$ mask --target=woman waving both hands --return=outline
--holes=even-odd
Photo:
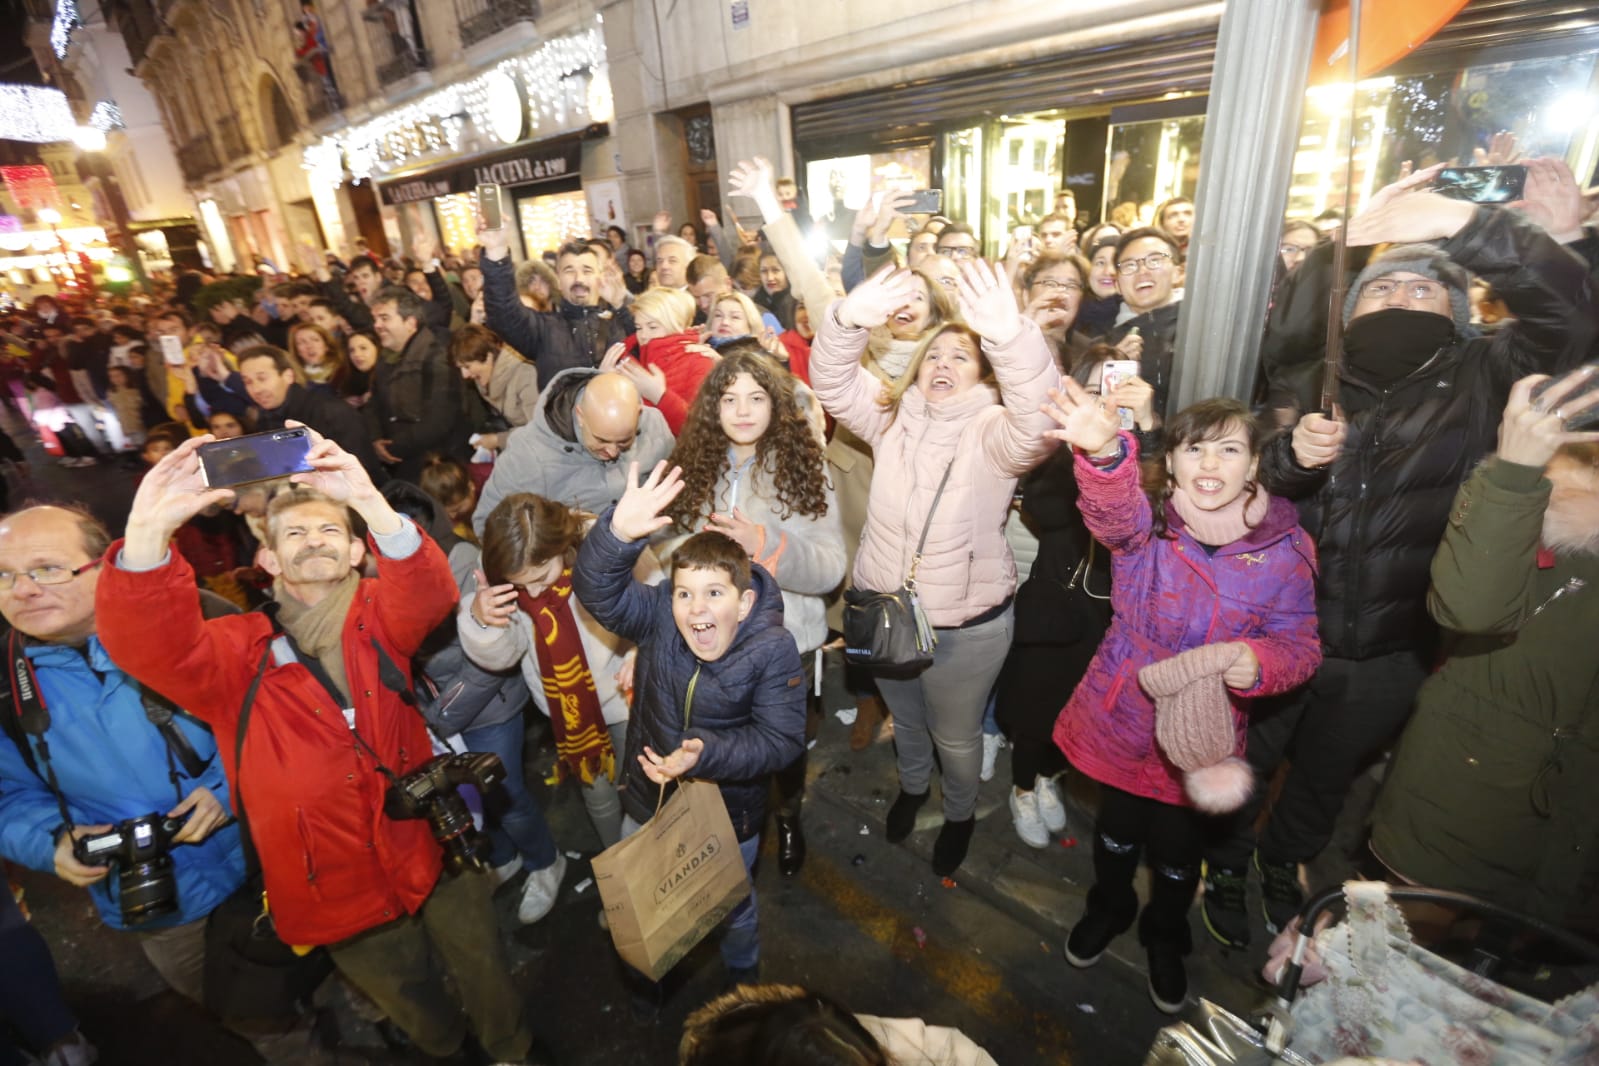
[[[823,315],[811,356],[812,384],[827,411],[875,450],[864,535],[851,575],[855,587],[887,592],[905,583],[925,526],[927,544],[916,564],[917,595],[939,639],[932,665],[915,677],[878,675],[878,684],[895,720],[901,793],[888,814],[887,837],[893,843],[907,838],[927,798],[936,750],[942,770],[944,824],[934,848],[934,872],[948,876],[963,862],[973,829],[981,758],[981,723],[986,700],[1009,646],[1016,569],[1001,529],[1018,478],[1056,447],[1045,433],[1054,425],[1041,409],[1061,376],[1038,325],[1023,316],[1003,275],[982,261],[963,263],[957,293],[965,324],[947,323],[930,330],[919,343],[904,377],[890,387],[859,363],[871,331],[905,306],[921,280],[907,271],[883,271],[866,281]]]

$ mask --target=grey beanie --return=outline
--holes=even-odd
[[[1368,283],[1389,274],[1404,272],[1420,275],[1445,285],[1448,290],[1452,317],[1457,335],[1464,336],[1470,335],[1469,273],[1431,244],[1408,244],[1395,246],[1371,260],[1349,288],[1343,310],[1344,326],[1349,324],[1361,289]]]

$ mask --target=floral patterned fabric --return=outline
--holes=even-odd
[[[1344,887],[1350,913],[1346,921],[1323,931],[1316,939],[1330,979],[1308,989],[1292,1008],[1294,1028],[1290,1048],[1315,1062],[1329,1062],[1345,1056],[1376,1056],[1438,1066],[1599,1066],[1599,984],[1551,1005],[1503,987],[1436,956],[1415,944],[1401,913],[1389,897],[1386,883],[1350,882]]]

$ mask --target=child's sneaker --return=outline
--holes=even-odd
[[[1036,778],[1034,794],[1037,798],[1038,813],[1048,831],[1057,834],[1063,832],[1067,826],[1067,813],[1055,779],[1041,775]]]
[[[1038,792],[1018,792],[1013,788],[1010,793],[1009,806],[1015,829],[1022,841],[1031,847],[1038,849],[1047,848],[1049,841],[1049,832],[1041,816]]]
[[[1201,903],[1202,918],[1206,929],[1214,939],[1225,947],[1236,949],[1246,948],[1251,940],[1246,901],[1246,871],[1234,871],[1211,866],[1207,863],[1204,868],[1204,890]]]
[[[1298,864],[1294,862],[1275,862],[1265,858],[1257,850],[1254,856],[1254,865],[1261,879],[1263,911],[1267,930],[1274,936],[1286,928],[1298,914],[1304,903],[1304,891],[1300,881]]]

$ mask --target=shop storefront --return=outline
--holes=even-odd
[[[477,244],[478,206],[476,191],[481,184],[500,187],[502,213],[517,230],[524,256],[533,257],[573,236],[588,235],[592,226],[582,188],[581,164],[583,140],[607,136],[603,123],[579,132],[395,176],[376,183],[381,204],[404,213],[428,209],[445,249],[461,252]]]
[[[940,187],[946,213],[974,224],[990,254],[998,253],[1011,226],[1035,222],[1054,207],[1054,190],[1074,191],[1080,225],[1108,219],[1147,221],[1155,204],[1169,197],[1195,195],[1216,34],[1212,28],[906,84],[862,94],[798,103],[791,108],[794,147],[813,216],[834,238],[846,235],[853,213],[876,190]],[[1599,180],[1599,116],[1590,105],[1599,77],[1599,13],[1563,3],[1472,0],[1443,30],[1378,77],[1362,80],[1353,121],[1349,85],[1312,86],[1307,92],[1288,214],[1308,218],[1345,203],[1344,153],[1352,135],[1356,147],[1352,194],[1357,204],[1409,159],[1418,167],[1439,159],[1469,160],[1494,131],[1516,133],[1522,154],[1564,157],[1585,185]]]

